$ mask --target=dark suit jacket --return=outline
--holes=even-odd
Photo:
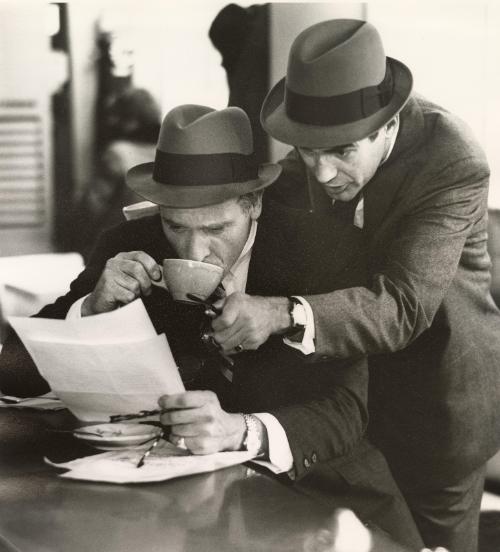
[[[192,388],[209,388],[217,392],[223,407],[230,411],[269,412],[275,415],[285,429],[294,459],[296,488],[327,502],[336,495],[334,503],[354,508],[361,517],[374,521],[404,543],[419,545],[420,539],[382,455],[363,438],[367,422],[367,363],[364,357],[354,360],[318,359],[311,363],[300,353],[284,345],[281,338],[273,338],[257,351],[236,355],[233,382],[230,386],[214,365],[216,358],[207,355],[200,342],[200,329],[203,319],[203,308],[175,303],[164,290],[154,288],[152,295],[143,299],[157,332],[165,332],[184,377]],[[263,295],[288,295],[297,291],[344,284],[348,281],[362,284],[365,280],[363,237],[359,230],[338,221],[329,221],[333,231],[326,233],[302,214],[268,203],[261,215],[248,273],[247,293]],[[76,300],[93,290],[107,259],[122,251],[139,250],[147,252],[158,262],[175,254],[163,235],[159,216],[124,223],[104,234],[86,268],[72,284],[70,292],[42,310],[37,316],[63,318]],[[5,393],[26,394],[45,391],[47,386],[12,335],[0,355],[0,387]],[[311,267],[308,256],[297,257],[298,248],[304,246],[312,253],[327,247],[332,262],[326,262],[320,267]]]
[[[313,456],[321,461],[346,455],[359,443],[367,424],[367,364],[364,358],[352,361],[327,359],[308,365],[304,355],[284,345],[278,336],[257,351],[237,355],[231,392],[221,398],[226,406],[239,411],[271,411],[277,416],[289,435],[298,477],[308,469],[303,462],[312,466]],[[296,257],[299,239],[312,241],[312,233],[303,234],[300,229],[302,216],[294,216],[293,221],[283,215],[288,211],[277,204],[265,207],[260,220],[248,272],[247,292],[251,294],[287,296],[311,280],[314,274],[308,269],[306,259]],[[159,215],[122,224],[104,233],[85,269],[71,285],[69,293],[43,308],[37,316],[49,318],[64,318],[73,303],[93,290],[108,259],[123,251],[141,250],[151,255],[157,262],[176,255],[164,236]],[[209,383],[202,377],[207,371],[210,375],[218,357],[207,354],[200,340],[201,328],[204,319],[203,308],[175,302],[165,290],[154,287],[151,295],[142,299],[158,333],[166,333],[174,355],[191,387],[218,383],[212,378]],[[47,384],[37,373],[32,363],[16,356],[22,352],[8,340],[1,355],[0,388],[5,392],[29,394],[47,391]],[[347,228],[346,240],[350,245],[340,263],[330,264],[331,280],[348,270],[351,277],[362,283],[365,277],[363,255],[358,255],[355,243],[360,241],[359,233]],[[202,362],[210,366],[199,369]]]
[[[500,441],[500,315],[489,294],[490,263],[486,248],[487,197],[489,170],[483,153],[463,123],[447,112],[416,95],[401,112],[399,133],[392,153],[363,190],[365,205],[365,234],[368,248],[369,286],[336,291],[330,294],[307,297],[315,313],[317,353],[343,358],[361,354],[372,355],[370,360],[372,433],[403,486],[424,488],[453,483],[486,461],[498,448]],[[277,200],[296,207],[309,207],[312,199],[316,213],[325,211],[328,200],[318,183],[309,178],[294,151],[283,162],[284,174],[269,192]]]

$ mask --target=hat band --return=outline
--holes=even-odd
[[[296,122],[300,123],[323,126],[340,125],[355,122],[368,117],[388,105],[393,94],[393,82],[392,73],[387,63],[385,76],[381,83],[345,94],[326,97],[302,95],[291,90],[287,87],[285,93],[285,107],[287,115]]]
[[[157,182],[164,184],[182,186],[209,185],[243,182],[258,179],[258,168],[253,161],[252,154],[248,155],[233,153],[207,154],[187,154],[169,153],[157,149],[153,172],[153,179]]]

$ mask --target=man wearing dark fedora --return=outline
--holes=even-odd
[[[88,316],[110,311],[141,297],[158,333],[166,333],[188,392],[159,398],[162,424],[170,427],[170,439],[197,454],[228,450],[249,449],[296,489],[332,507],[351,507],[365,522],[372,521],[401,543],[417,549],[423,545],[409,511],[381,453],[366,439],[368,369],[366,359],[309,359],[283,343],[281,335],[272,338],[258,350],[225,357],[200,339],[201,328],[211,323],[203,305],[175,302],[165,290],[151,285],[160,276],[159,265],[164,258],[178,257],[211,263],[223,268],[223,285],[228,296],[235,295],[243,301],[251,299],[245,293],[261,296],[252,299],[276,311],[283,302],[293,308],[292,292],[309,289],[319,292],[365,281],[363,245],[358,230],[339,221],[325,241],[323,228],[316,228],[299,212],[271,203],[262,208],[261,192],[276,180],[282,168],[274,163],[257,166],[253,159],[253,141],[249,119],[241,109],[232,107],[217,111],[204,106],[182,105],[168,112],[161,127],[155,161],[131,168],[127,177],[131,189],[158,205],[160,213],[124,223],[104,233],[84,270],[72,284],[68,293],[36,315],[49,318]],[[13,333],[5,344],[0,357],[0,388],[5,392],[24,396],[47,392],[47,386]],[[299,246],[310,243],[308,250],[335,252],[336,262],[319,269],[311,265],[307,255],[299,255]],[[283,324],[290,327],[292,317],[286,308]]]
[[[363,21],[338,19],[319,23],[303,31],[292,44],[286,76],[269,92],[261,111],[261,123],[271,136],[295,148],[281,163],[284,171],[268,195],[288,205],[306,210],[313,221],[346,217],[362,233],[368,252],[368,284],[321,295],[305,295],[303,309],[310,309],[306,327],[312,326],[316,339],[307,352],[344,359],[364,355],[370,355],[370,429],[372,437],[385,454],[428,546],[445,545],[455,552],[474,552],[477,547],[477,527],[486,460],[497,451],[500,441],[500,314],[489,295],[490,263],[486,246],[487,199],[489,171],[485,156],[465,125],[456,117],[412,92],[412,73],[403,63],[386,56],[377,29]],[[258,347],[267,336],[256,335],[249,324],[242,328],[243,315],[234,306],[230,321],[223,315],[214,321],[215,337],[226,351],[241,343],[245,348]],[[326,262],[325,256],[312,260],[318,267]],[[265,320],[266,313],[254,314]]]

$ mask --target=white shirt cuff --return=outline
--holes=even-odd
[[[84,301],[88,295],[77,300],[70,308],[66,316],[66,319],[73,320],[79,319],[82,317],[81,314],[81,307]]]
[[[308,355],[315,352],[315,345],[314,341],[315,337],[314,314],[310,305],[303,297],[297,296],[293,296],[297,298],[304,307],[306,316],[305,328],[302,341],[293,341],[288,338],[284,338],[284,343],[289,346],[302,352],[303,354]]]
[[[273,414],[265,413],[256,413],[255,416],[263,423],[266,428],[268,440],[268,453],[269,461],[261,460],[251,460],[276,474],[290,471],[293,466],[293,457],[285,431],[283,427]]]

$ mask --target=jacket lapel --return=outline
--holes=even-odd
[[[328,214],[320,215],[281,207],[279,211],[271,210],[264,211],[259,224],[249,267],[246,292],[250,294],[260,294],[282,295],[318,293],[338,287],[336,283],[344,280],[347,267],[356,262],[356,259],[363,255],[363,233],[353,225],[352,219],[356,201],[341,205],[341,213],[330,209]]]
[[[294,253],[296,249],[294,236],[296,228],[295,223],[294,210],[278,207],[271,201],[269,205],[265,204],[259,221],[249,267],[246,289],[246,293],[262,295],[279,293],[285,295],[291,293],[290,289],[294,287],[293,283],[295,275],[294,258]],[[287,210],[291,217],[284,216]]]

